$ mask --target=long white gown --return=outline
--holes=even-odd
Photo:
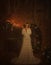
[[[30,38],[31,33],[32,33],[30,28],[28,28],[27,31],[24,29],[22,29],[23,39],[23,43],[21,51],[19,57],[18,57],[16,62],[14,63],[17,64],[39,64],[40,63],[40,59],[36,57],[33,55],[33,51],[31,43],[31,36]]]

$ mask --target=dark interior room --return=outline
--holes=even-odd
[[[36,57],[40,58],[41,60],[41,62],[37,65],[44,65],[48,64],[46,65],[51,65],[51,45],[50,41],[51,43],[51,37],[50,39],[51,35],[51,1],[49,0],[0,0],[0,65],[14,65],[14,63],[11,63],[11,60],[17,57],[19,57],[19,56],[22,46],[23,37],[21,33],[22,29],[22,26],[26,23],[28,22],[30,25],[30,27],[32,31],[31,39],[31,43],[33,51],[33,55]]]

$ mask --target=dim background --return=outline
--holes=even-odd
[[[2,29],[0,31],[0,64],[4,64],[5,62],[5,64],[10,63],[10,59],[11,59],[16,56],[18,56],[21,48],[22,42],[21,44],[22,40],[20,35],[19,37],[21,29],[20,31],[19,29],[18,33],[17,30],[18,30],[16,26],[19,26],[17,27],[21,28],[22,25],[27,22],[30,24],[36,24],[39,28],[41,30],[42,38],[41,50],[44,51],[44,50],[47,46],[51,46],[50,40],[51,42],[50,36],[51,38],[51,1],[49,0],[0,0],[0,25]],[[6,20],[8,22],[9,20],[10,26],[8,25],[7,24],[8,28],[9,31],[6,31],[6,29],[4,29],[4,26],[6,26]],[[13,26],[13,31],[10,32],[10,30]],[[10,39],[11,37],[11,41]],[[40,55],[41,57],[41,54]]]

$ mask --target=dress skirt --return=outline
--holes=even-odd
[[[30,36],[27,36],[23,38],[23,43],[21,51],[19,57],[18,57],[16,62],[14,63],[19,64],[39,64],[40,63],[40,59],[36,57],[33,55],[33,51],[31,43],[31,39]]]

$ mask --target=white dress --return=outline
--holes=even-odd
[[[18,57],[16,62],[14,63],[17,64],[39,64],[40,63],[40,59],[35,57],[34,55],[33,57],[33,51],[31,43],[31,36],[30,38],[31,33],[32,33],[30,28],[28,28],[27,31],[24,29],[22,29],[23,39],[23,43],[21,51],[19,57]]]

